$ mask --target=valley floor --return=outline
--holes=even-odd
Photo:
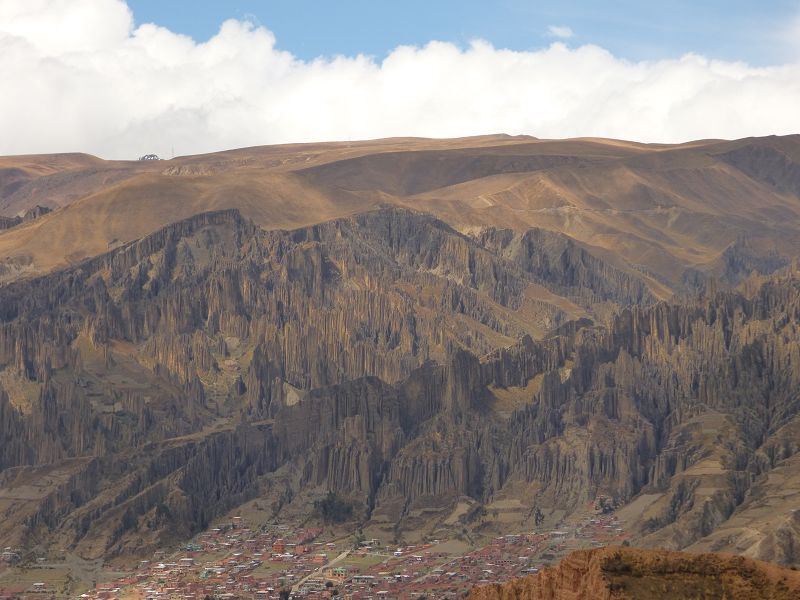
[[[545,526],[529,531],[471,540],[459,532],[451,539],[436,539],[413,545],[396,545],[380,539],[366,540],[331,529],[275,524],[261,525],[236,515],[198,535],[174,553],[158,552],[125,572],[105,567],[92,571],[78,560],[11,567],[0,575],[0,597],[79,598],[87,600],[202,599],[208,596],[223,598],[277,599],[281,590],[290,590],[294,598],[321,598],[336,595],[358,599],[379,598],[416,599],[423,595],[438,598],[457,598],[479,584],[502,583],[529,573],[535,573],[543,566],[553,564],[575,549],[623,543],[628,537],[623,524],[615,514],[602,514],[590,508],[579,518],[559,524],[558,530]]]

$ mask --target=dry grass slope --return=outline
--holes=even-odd
[[[744,238],[755,252],[793,255],[800,246],[800,137],[746,139],[733,142],[713,140],[680,145],[648,145],[601,139],[541,140],[527,137],[485,136],[451,140],[405,138],[349,143],[305,144],[249,148],[157,162],[107,161],[81,155],[0,158],[0,214],[14,215],[36,204],[63,207],[40,221],[0,233],[0,278],[7,280],[42,272],[87,258],[152,232],[166,224],[205,211],[235,207],[265,229],[291,229],[392,204],[429,212],[465,232],[489,226],[518,230],[537,227],[565,233],[623,269],[642,275],[657,296],[666,297],[681,283],[688,267],[714,271],[731,245]]]

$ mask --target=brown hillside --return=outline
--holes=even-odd
[[[715,554],[694,554],[660,551],[649,551],[630,548],[607,547],[602,549],[573,552],[555,568],[548,568],[537,574],[505,584],[477,588],[468,596],[469,600],[796,600],[800,595],[800,573],[765,563],[734,556]]]
[[[34,553],[66,549],[88,559],[140,555],[186,539],[245,502],[258,499],[282,520],[306,518],[318,494],[333,490],[353,505],[353,518],[383,539],[449,535],[466,506],[474,517],[459,529],[474,539],[544,527],[579,528],[599,498],[607,499],[620,521],[614,539],[673,550],[731,551],[788,565],[800,566],[800,280],[792,263],[800,256],[800,137],[712,140],[673,146],[590,139],[558,140],[489,136],[454,140],[399,139],[250,148],[164,161],[105,161],[83,155],[2,158],[0,251],[0,539]]]
[[[697,271],[726,276],[725,265],[749,273],[753,262],[724,254],[739,240],[746,239],[749,254],[792,257],[800,245],[799,137],[749,139],[731,142],[713,140],[681,145],[647,145],[609,140],[537,140],[529,137],[487,136],[452,140],[396,139],[349,143],[310,144],[261,147],[160,161],[105,161],[83,156],[9,157],[0,160],[6,172],[0,192],[0,214],[11,216],[35,204],[54,207],[70,205],[33,225],[0,233],[0,256],[6,267],[5,279],[47,271],[95,255],[201,211],[236,208],[265,229],[295,228],[392,204],[429,212],[463,232],[490,226],[524,231],[533,226],[565,233],[623,269],[645,278],[654,294],[666,298]]]

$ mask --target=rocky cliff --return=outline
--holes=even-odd
[[[332,489],[353,505],[355,519],[400,537],[440,528],[459,503],[481,506],[513,498],[530,515],[535,507],[564,515],[604,494],[620,505],[644,496],[650,502],[632,525],[641,543],[679,548],[702,542],[747,510],[755,493],[773,494],[764,483],[793,462],[797,449],[791,434],[799,421],[800,280],[788,272],[769,278],[752,293],[728,291],[680,302],[656,302],[644,283],[564,236],[535,230],[522,235],[496,229],[467,236],[427,214],[388,207],[292,231],[263,231],[234,210],[200,214],[65,270],[0,286],[0,488],[6,520],[0,527],[3,538],[29,545],[58,541],[86,556],[110,556],[147,551],[201,530],[215,517],[252,498],[265,498],[277,513],[306,512],[315,496]],[[772,543],[750,538],[742,551],[796,564],[797,527],[775,524]],[[588,320],[598,302],[604,304],[604,319]],[[789,506],[776,507],[791,526]],[[568,310],[585,316],[572,322]]]
[[[556,567],[545,569],[538,574],[504,584],[475,588],[467,598],[471,600],[682,600],[700,597],[704,600],[724,600],[730,598],[741,600],[787,600],[795,598],[800,594],[800,575],[795,571],[730,555],[698,554],[613,548],[573,552]]]
[[[47,213],[51,212],[51,209],[40,205],[37,205],[27,210],[20,216],[10,217],[0,216],[0,230],[9,229],[21,224],[29,222],[39,218]]]

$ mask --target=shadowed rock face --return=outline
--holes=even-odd
[[[800,195],[800,165],[780,149],[774,147],[767,143],[756,141],[719,155],[720,159],[735,167],[754,179],[767,184],[773,187],[780,192]]]
[[[468,237],[429,216],[394,207],[291,231],[264,232],[232,210],[198,215],[66,270],[0,287],[0,486],[7,501],[0,537],[14,541],[57,540],[89,557],[145,552],[203,529],[211,519],[254,497],[267,499],[277,510],[302,510],[318,492],[332,489],[356,505],[359,518],[396,532],[436,526],[461,499],[480,504],[512,497],[530,512],[534,506],[572,510],[604,493],[622,504],[643,493],[655,498],[635,525],[643,543],[679,548],[698,543],[747,507],[747,493],[798,453],[789,431],[798,425],[800,281],[788,275],[766,281],[753,296],[727,292],[688,303],[654,303],[644,285],[563,236],[534,230],[522,235],[493,229]],[[568,321],[562,307],[528,296],[532,285],[591,314],[593,302],[605,302],[617,311],[604,325]],[[788,563],[798,562],[796,529],[786,526],[746,550]],[[31,495],[31,481],[48,482]]]
[[[485,230],[478,238],[481,245],[510,260],[538,281],[566,295],[577,297],[585,304],[589,306],[599,302],[609,301],[625,305],[652,302],[652,297],[643,282],[626,274],[594,256],[565,235],[541,229],[532,229],[523,234],[515,234],[510,230]]]
[[[0,287],[0,412],[5,442],[0,453],[0,470],[9,489],[22,489],[40,466],[71,475],[43,493],[39,510],[30,503],[13,503],[8,512],[21,518],[5,526],[8,535],[56,528],[91,553],[127,551],[126,531],[145,519],[157,545],[162,534],[185,535],[208,522],[209,518],[262,490],[259,478],[301,456],[314,456],[292,488],[294,493],[310,484],[355,492],[366,506],[373,506],[389,463],[419,424],[446,408],[466,415],[475,407],[465,400],[480,384],[478,361],[465,351],[483,354],[559,324],[565,317],[554,305],[535,321],[517,316],[531,279],[525,271],[433,218],[403,210],[389,209],[291,232],[263,232],[232,211],[202,214],[66,271]],[[236,480],[194,484],[192,464],[205,479],[229,461],[248,463]],[[423,365],[431,391],[419,397],[395,387]],[[465,357],[472,387],[462,388],[456,366],[445,372],[428,361],[446,362],[452,354]],[[206,489],[217,489],[212,502],[191,495]],[[249,423],[257,423],[257,434],[242,433]]]
[[[754,600],[790,600],[800,595],[800,575],[795,571],[735,556],[638,550],[630,548],[606,548],[591,551],[577,551],[565,558],[557,567],[544,570],[538,574],[504,584],[475,588],[467,598],[471,600],[613,600],[617,599],[656,600],[683,600],[688,598]]]
[[[583,157],[564,155],[528,155],[522,152],[515,154],[513,150],[496,155],[490,155],[477,149],[462,149],[453,151],[384,152],[317,166],[299,171],[302,176],[312,181],[322,181],[345,189],[362,190],[376,189],[399,196],[408,196],[480,178],[509,173],[530,173],[560,167],[583,167],[599,161],[594,157]]]
[[[48,213],[52,210],[46,207],[37,205],[26,211],[23,216],[9,217],[0,216],[0,230],[9,229],[21,224],[35,220]]]

